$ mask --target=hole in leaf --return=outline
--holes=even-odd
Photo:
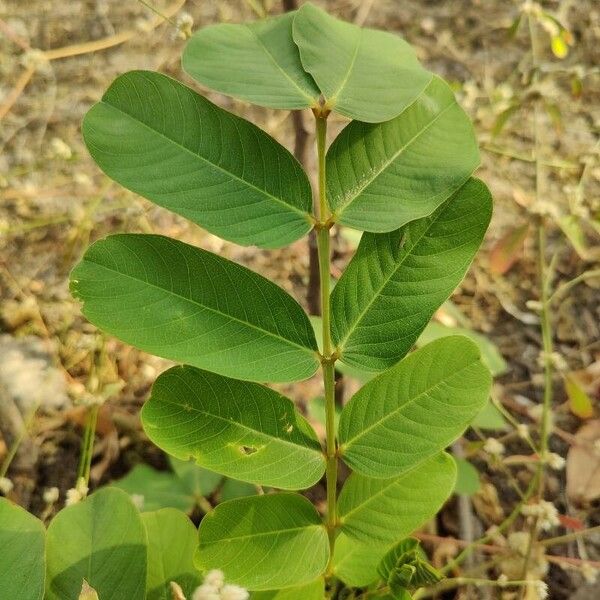
[[[257,452],[259,450],[255,447],[251,446],[242,446],[241,445],[240,450],[244,455],[248,456],[253,454]]]

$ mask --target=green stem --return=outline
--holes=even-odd
[[[552,328],[550,314],[550,286],[552,278],[553,264],[547,265],[546,260],[546,233],[544,216],[541,215],[538,225],[538,269],[541,309],[540,314],[543,351],[544,379],[544,387],[542,413],[540,429],[540,460],[533,480],[537,487],[537,500],[543,500],[545,495],[545,458],[547,454],[550,431],[550,418],[552,409],[553,393],[553,355]],[[535,199],[539,202],[542,177],[539,102],[535,102],[533,117],[535,172]],[[540,530],[538,517],[530,525],[530,537],[522,568],[522,579],[527,578],[533,550],[538,541]],[[536,27],[533,17],[529,14],[528,21],[531,47],[532,63],[534,70],[534,82],[537,76],[539,50]],[[521,600],[526,596],[524,588],[520,595]]]
[[[86,422],[86,426],[82,443],[82,450],[78,470],[78,481],[83,478],[87,487],[89,483],[93,450],[99,406],[98,404],[94,404],[89,410]]]
[[[328,531],[330,547],[330,556],[333,557],[337,522],[336,508],[337,500],[337,450],[335,432],[335,378],[334,365],[336,358],[333,351],[330,329],[330,228],[327,221],[330,216],[326,198],[325,150],[326,146],[327,122],[325,117],[316,116],[316,125],[318,162],[319,218],[317,225],[317,244],[319,260],[320,292],[322,324],[323,352],[321,360],[324,384],[326,421],[326,471],[327,505],[326,525]]]

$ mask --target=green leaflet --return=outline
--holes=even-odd
[[[44,595],[45,573],[45,537],[46,533],[42,522],[19,506],[0,496],[0,598],[14,600],[42,600]]]
[[[455,461],[457,469],[457,478],[454,491],[455,494],[470,496],[474,495],[481,487],[479,472],[468,460],[461,458],[453,457]]]
[[[163,508],[174,508],[189,514],[197,505],[198,496],[207,496],[215,491],[223,479],[222,475],[201,468],[193,462],[180,461],[172,457],[170,461],[174,472],[156,470],[145,464],[137,464],[127,475],[111,484],[113,486],[123,490],[140,502],[138,508],[142,511],[156,511]]]
[[[355,394],[342,411],[339,428],[340,454],[344,461],[354,470],[370,477],[390,478],[409,470],[438,453],[460,436],[487,400],[491,384],[491,375],[481,361],[478,347],[464,336],[451,336],[442,338],[410,354],[401,362],[368,383]]]
[[[204,517],[199,528],[200,543],[196,561],[197,566],[202,569],[220,569],[224,572],[226,581],[238,584],[253,591],[270,590],[298,586],[311,582],[324,572],[329,558],[329,544],[326,530],[316,510],[308,500],[300,495],[288,493],[279,493],[235,499],[218,505],[213,512]]]
[[[333,574],[350,587],[365,587],[375,582],[378,578],[377,568],[381,560],[387,552],[389,547],[384,544],[369,545],[368,543],[361,543],[341,532],[336,539],[333,562]]]
[[[111,235],[93,244],[72,272],[71,289],[73,295],[83,301],[83,314],[95,325],[144,351],[228,376],[257,381],[293,381],[309,378],[318,367],[315,338],[308,318],[298,303],[280,288],[263,277],[237,264],[201,249],[158,235]]]
[[[429,564],[426,556],[420,547],[419,541],[413,538],[406,538],[398,543],[389,550],[383,558],[378,567],[378,572],[383,582],[389,586],[395,598],[402,597],[406,590],[433,585],[442,579],[441,574]]]
[[[216,91],[266,107],[286,109],[299,109],[317,106],[320,92],[310,75],[303,69],[297,48],[292,38],[292,23],[296,14],[295,10],[279,16],[248,23],[212,25],[201,29],[187,43],[182,60],[184,70],[202,84]]]
[[[315,484],[325,472],[325,460],[316,435],[308,423],[296,410],[291,400],[262,385],[230,379],[191,367],[184,366],[171,369],[159,376],[153,387],[151,397],[142,409],[142,424],[151,441],[168,453],[181,459],[194,458],[199,465],[227,476],[257,484],[286,489],[303,489]]]
[[[506,372],[508,368],[507,364],[502,355],[494,343],[484,335],[466,327],[448,326],[432,320],[425,328],[416,342],[416,346],[423,346],[439,338],[451,335],[462,335],[470,338],[480,349],[482,361],[489,369],[493,376],[497,376]]]
[[[194,554],[197,543],[197,535],[196,528],[186,515],[175,509],[167,508],[154,512],[147,512],[142,515],[142,520],[147,533],[148,543],[147,584],[146,600],[172,600],[169,583],[173,581],[180,585],[187,597],[191,598],[192,594],[196,587],[200,585],[202,578],[193,563]]]
[[[94,160],[107,175],[129,189],[168,209],[189,219],[222,238],[246,245],[254,244],[267,248],[281,247],[298,239],[310,230],[311,191],[308,179],[299,164],[287,150],[255,125],[221,109],[182,84],[164,75],[147,71],[132,71],[116,79],[99,102],[92,107],[85,117],[82,128],[85,141]]]
[[[451,457],[445,453],[441,453],[398,477],[390,479],[378,479],[368,478],[357,473],[351,474],[341,491],[338,501],[338,510],[341,523],[341,532],[361,543],[379,546],[395,541],[410,534],[436,514],[453,490],[456,477],[456,467]]]
[[[450,295],[463,278],[482,241],[491,217],[492,207],[491,197],[485,185],[479,180],[471,179],[457,192],[430,216],[410,223],[400,229],[384,234],[364,233],[356,253],[332,292],[332,337],[344,363],[363,369],[383,370],[397,363],[412,347],[434,313]]]
[[[145,530],[138,512],[125,492],[109,487],[96,492],[82,502],[65,508],[56,515],[48,527],[46,551],[47,555],[47,579],[46,600],[70,600],[78,597],[84,578],[103,600],[145,600],[146,580],[147,542]]]
[[[403,40],[397,36],[386,32],[360,28],[356,25],[338,20],[310,3],[305,3],[298,11],[293,23],[293,37],[300,51],[300,57],[305,70],[312,75],[324,97],[326,109],[332,110],[352,119],[368,122],[386,121],[394,117],[410,104],[431,79],[432,75],[421,67],[412,48]]]
[[[471,122],[457,102],[449,86],[436,75],[411,105],[393,119],[384,123],[370,124],[354,121],[345,128],[332,144],[327,153],[327,195],[330,206],[339,223],[362,230],[374,232],[390,232],[409,222],[429,215],[463,185],[479,163],[479,154]]]

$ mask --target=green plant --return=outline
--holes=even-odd
[[[225,476],[282,491],[238,498],[217,505],[200,523],[195,565],[199,570],[222,569],[227,580],[251,590],[255,598],[337,598],[343,587],[365,588],[364,594],[408,598],[411,589],[437,581],[414,542],[405,538],[435,514],[454,489],[457,467],[444,449],[461,434],[488,399],[491,377],[475,343],[462,335],[443,336],[408,354],[434,313],[461,281],[483,238],[491,217],[491,197],[484,183],[471,177],[480,160],[471,124],[445,81],[421,67],[411,47],[397,36],[340,22],[307,2],[297,12],[242,25],[221,24],[204,28],[189,40],[183,58],[184,69],[201,84],[219,92],[266,107],[311,110],[315,119],[318,183],[314,209],[309,178],[288,151],[253,124],[222,109],[175,80],[157,73],[136,71],[120,76],[84,118],[83,133],[91,155],[106,174],[131,190],[232,242],[278,249],[316,230],[319,256],[321,309],[320,347],[307,314],[291,296],[263,276],[208,251],[159,235],[117,234],[93,243],[72,273],[72,293],[83,302],[84,316],[103,330],[143,350],[182,363],[159,376],[141,416],[148,437],[169,454]],[[139,513],[122,490],[106,489],[56,515],[47,532],[47,598],[72,598],[85,578],[103,600],[120,598],[167,597],[168,581],[186,582],[185,594],[198,581],[189,560],[190,524],[179,512]],[[325,392],[325,445],[291,401],[262,382],[296,382],[312,377],[320,367]],[[331,228],[347,226],[364,232],[355,255],[331,292]],[[337,363],[371,373],[373,378],[344,406],[335,427],[334,370]],[[297,492],[318,484],[325,475],[326,514]],[[327,123],[332,112],[352,119],[327,150]],[[157,559],[165,564],[181,552],[181,563],[162,568],[160,581],[150,581],[157,569],[145,567]],[[340,460],[353,470],[337,494]],[[182,530],[175,538],[157,534],[177,526]]]

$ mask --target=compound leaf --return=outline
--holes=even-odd
[[[339,428],[340,452],[343,459],[352,469],[369,477],[390,478],[409,470],[438,453],[462,434],[487,400],[491,384],[491,375],[481,361],[479,350],[475,344],[464,336],[450,336],[435,341],[409,355],[401,362],[368,383],[355,394],[342,411]]]
[[[194,34],[187,44],[183,54],[182,62],[184,70],[200,83],[216,91],[266,107],[285,109],[299,109],[317,106],[320,93],[311,76],[303,69],[298,50],[292,38],[292,23],[296,13],[292,11],[279,16],[242,24],[219,24],[206,27]]]
[[[436,75],[415,101],[394,119],[381,124],[370,124],[354,121],[345,128],[332,144],[327,154],[327,190],[330,206],[338,222],[357,229],[380,233],[394,230],[409,222],[429,215],[463,185],[479,163],[479,153],[471,122],[457,102],[449,86]]]
[[[1,559],[0,578],[0,597],[12,600],[40,600],[44,597],[45,574],[45,530],[41,521],[19,506],[4,498],[0,498],[0,555]]]
[[[309,232],[312,200],[309,181],[299,164],[288,151],[256,126],[221,109],[182,84],[164,75],[147,71],[132,71],[117,78],[105,93],[101,101],[93,106],[85,117],[82,128],[84,139],[94,160],[107,175],[127,188],[170,210],[187,218],[222,238],[246,245],[254,244],[267,248],[282,247]]]
[[[83,501],[65,508],[57,514],[48,527],[47,536],[47,600],[64,600],[78,597],[84,578],[103,600],[144,600],[146,587],[147,540],[143,524],[137,510],[126,493],[115,488],[107,487],[96,492]]]
[[[423,89],[431,79],[432,75],[421,67],[412,48],[398,36],[382,31],[361,28],[353,24],[338,20],[312,4],[306,2],[298,11],[293,23],[293,37],[300,51],[300,57],[305,70],[312,75],[324,97],[324,107],[350,118],[368,122],[386,121],[398,115]]]
[[[373,545],[381,545],[395,541],[410,534],[433,516],[452,493],[456,477],[456,466],[449,454],[441,453],[402,475],[391,479],[380,479],[368,478],[357,473],[351,474],[341,491],[338,502],[338,510],[341,522],[341,531],[358,542]]]
[[[196,587],[200,585],[202,577],[195,567],[193,562],[194,554],[197,544],[197,531],[193,524],[185,514],[175,509],[167,508],[153,512],[147,512],[142,515],[142,520],[147,533],[148,543],[147,583],[146,600],[172,600],[170,589],[170,582],[174,581],[180,586],[187,597],[191,596]]]
[[[303,489],[315,484],[325,472],[325,460],[316,435],[307,422],[296,410],[291,400],[262,385],[230,379],[191,367],[184,366],[173,368],[160,375],[153,387],[151,396],[142,411],[142,424],[151,441],[168,453],[180,459],[194,458],[199,465],[227,476],[257,484],[286,489]]]
[[[83,301],[83,314],[94,324],[124,341],[150,353],[222,374],[255,381],[295,381],[310,377],[318,367],[315,338],[308,318],[298,303],[274,283],[244,267],[199,248],[158,235],[122,234],[110,236],[93,244],[71,274],[72,294]]]
[[[383,370],[397,363],[412,347],[434,313],[450,295],[463,278],[482,241],[491,217],[492,207],[491,197],[485,185],[479,180],[471,179],[429,217],[414,221],[397,230],[384,234],[364,233],[356,253],[332,292],[332,337],[344,363],[361,369]]]
[[[196,560],[197,566],[202,569],[222,569],[226,580],[254,591],[269,590],[303,585],[311,582],[325,571],[329,557],[329,544],[326,530],[314,506],[305,498],[297,494],[279,493],[235,499],[219,504],[213,512],[204,517],[199,528],[199,548]]]

